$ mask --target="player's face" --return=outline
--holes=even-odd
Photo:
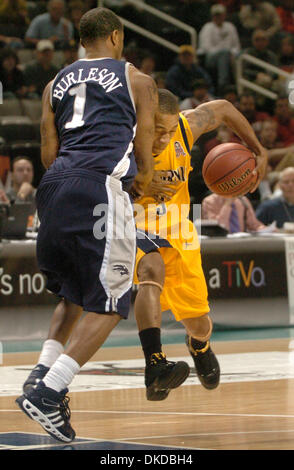
[[[166,114],[156,113],[155,122],[155,133],[152,150],[153,154],[160,154],[168,145],[170,141],[174,135],[177,129],[178,124],[179,116],[178,114],[172,115]]]

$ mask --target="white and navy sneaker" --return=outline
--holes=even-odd
[[[49,370],[49,367],[47,367],[41,364],[37,364],[31,372],[26,381],[24,382],[23,387],[23,392],[25,393],[29,391],[33,386],[38,384],[45,376]]]
[[[68,405],[69,399],[65,394],[69,391],[66,389],[60,392],[58,392],[45,386],[44,382],[41,381],[27,392],[16,399],[16,402],[22,411],[23,411],[32,419],[39,423],[44,429],[48,433],[57,440],[64,442],[71,442],[75,437],[75,433],[70,424],[70,419],[71,413]]]

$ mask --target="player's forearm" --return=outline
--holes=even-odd
[[[138,172],[136,176],[136,181],[140,182],[144,188],[147,188],[152,179],[153,175],[154,164],[154,160],[152,156],[152,152],[151,148],[146,150],[145,148],[143,152],[137,152],[136,157]]]
[[[262,146],[258,140],[253,129],[245,117],[230,103],[226,101],[222,111],[223,115],[222,120],[224,124],[225,124],[246,143],[251,150],[258,154]]]
[[[42,149],[41,147],[41,160],[43,165],[45,169],[48,169],[55,160],[57,157],[57,152],[48,151],[48,149]]]

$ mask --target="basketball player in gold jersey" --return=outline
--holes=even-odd
[[[162,310],[171,309],[176,319],[182,322],[187,332],[187,341],[201,382],[207,388],[215,388],[219,381],[219,367],[216,359],[209,346],[209,340],[212,330],[212,324],[208,314],[207,289],[201,266],[200,248],[195,227],[188,219],[190,201],[188,189],[188,175],[191,170],[190,159],[190,150],[194,142],[204,133],[214,129],[223,122],[242,138],[248,146],[257,156],[258,166],[256,170],[258,174],[257,186],[264,175],[267,162],[267,153],[261,146],[248,122],[229,102],[222,100],[206,103],[193,110],[189,110],[179,115],[177,98],[166,90],[159,90],[159,109],[156,116],[153,150],[156,172],[144,198],[136,202],[138,237],[138,249],[134,281],[140,285],[135,303],[135,311],[141,342],[146,359],[145,382],[147,386],[147,400],[162,400],[166,398],[170,389],[179,386],[186,378],[189,372],[186,362],[168,362],[161,350],[160,327]],[[45,342],[37,365],[24,384],[24,390],[29,389],[42,378],[50,366],[62,352],[63,348],[81,316],[81,312],[67,312],[61,302],[57,307],[52,318],[48,338]],[[171,205],[184,209],[180,221],[176,214],[173,220],[164,217]],[[154,238],[153,233],[157,231],[158,219],[164,220],[159,226],[159,235]],[[150,212],[146,209],[150,204]]]
[[[147,400],[162,400],[166,398],[171,388],[176,388],[187,378],[185,363],[174,363],[167,360],[161,348],[160,328],[161,322],[161,312],[170,309],[177,321],[181,321],[186,330],[186,343],[195,365],[196,372],[202,385],[209,390],[215,388],[219,385],[220,371],[218,362],[210,347],[209,341],[212,331],[212,322],[208,314],[207,288],[201,264],[200,246],[194,224],[188,220],[190,205],[188,186],[188,176],[191,170],[190,157],[192,145],[201,135],[216,128],[223,123],[232,129],[256,155],[257,161],[256,173],[258,178],[252,185],[251,191],[255,190],[264,174],[267,163],[266,150],[261,146],[248,122],[235,107],[225,100],[218,100],[203,104],[194,110],[189,110],[179,114],[177,98],[167,90],[159,90],[159,109],[156,116],[156,127],[153,151],[156,171],[144,197],[138,200],[135,206],[137,230],[137,253],[134,282],[140,285],[135,302],[135,314],[142,346],[146,361],[145,376]],[[171,387],[163,385],[166,374],[172,376]]]

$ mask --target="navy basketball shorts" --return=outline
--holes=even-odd
[[[40,220],[40,225],[37,241],[37,256],[39,268],[47,277],[47,289],[55,294],[83,307],[87,312],[108,313],[115,312],[127,319],[130,306],[132,282],[136,253],[136,231],[132,206],[129,195],[122,188],[122,183],[113,177],[96,173],[89,178],[89,170],[71,170],[60,175],[55,173],[50,175],[50,171],[44,175],[37,192],[37,207]]]

